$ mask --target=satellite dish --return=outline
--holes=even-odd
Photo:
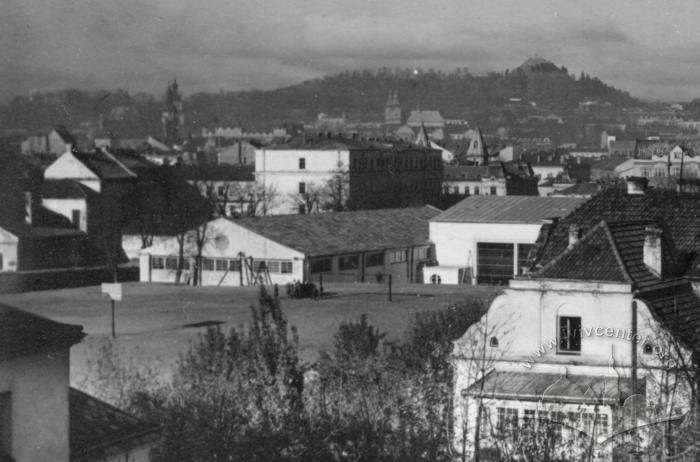
[[[229,241],[227,237],[222,234],[218,234],[214,239],[214,244],[217,249],[221,251],[223,251],[227,249],[229,245]]]

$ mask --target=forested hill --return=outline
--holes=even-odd
[[[452,73],[415,69],[386,69],[344,72],[271,91],[196,93],[185,98],[187,132],[200,133],[201,127],[215,125],[239,126],[249,130],[258,130],[314,119],[321,111],[337,117],[344,111],[349,118],[370,121],[383,121],[384,105],[390,91],[396,91],[404,113],[417,108],[438,110],[446,117],[470,119],[503,106],[511,98],[519,98],[528,103],[533,102],[540,108],[566,114],[582,101],[593,100],[610,103],[613,109],[643,104],[626,93],[607,85],[597,78],[582,74],[576,76],[546,60],[536,58],[530,59],[514,70],[475,76],[466,69],[458,69]],[[58,92],[15,98],[0,114],[3,127],[41,129],[61,123],[74,130],[80,123],[91,122],[95,127],[101,113],[105,129],[120,136],[131,137],[160,133],[161,94],[154,98],[142,94],[132,95],[122,91],[87,92],[78,90]],[[187,87],[180,87],[187,94]]]

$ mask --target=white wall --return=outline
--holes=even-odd
[[[304,268],[304,254],[267,239],[225,218],[220,218],[209,223],[207,234],[208,238],[203,249],[203,257],[215,259],[238,259],[239,252],[243,252],[246,257],[252,257],[256,260],[283,260],[292,262],[292,273],[279,273],[269,272],[273,284],[285,284],[294,280],[302,280]],[[175,282],[175,269],[154,269],[148,256],[165,256],[178,257],[178,245],[175,238],[165,238],[162,242],[143,250],[140,257],[140,282]],[[202,269],[202,285],[221,285],[236,286],[240,285],[240,273],[231,271],[209,271]],[[194,258],[196,254],[196,246],[192,238],[185,246],[185,258]]]
[[[267,212],[271,214],[298,213],[298,206],[292,198],[298,194],[300,181],[308,185],[314,184],[320,186],[332,178],[339,170],[346,171],[349,167],[349,151],[345,150],[274,150],[260,149],[255,151],[255,172],[256,182],[266,187],[273,187],[280,194],[275,204]],[[305,158],[305,169],[299,169],[299,158]]]
[[[78,225],[80,230],[87,233],[87,203],[85,199],[66,199],[44,198],[41,203],[48,209],[66,217],[70,221],[72,222],[72,210],[80,210],[80,221]]]
[[[17,271],[18,267],[18,243],[19,241],[17,237],[1,228],[0,229],[0,254],[2,254],[3,265],[0,271]]]
[[[477,248],[477,242],[493,243],[534,244],[542,224],[510,224],[488,223],[458,223],[438,222],[430,221],[429,226],[430,241],[435,244],[436,258],[440,266],[465,267],[470,266],[474,268],[474,273],[476,276]]]
[[[44,179],[73,179],[90,188],[97,192],[101,192],[101,185],[99,177],[78,160],[71,152],[64,152],[58,159],[48,166],[44,172]]]
[[[0,392],[10,392],[12,401],[12,457],[18,462],[52,461],[61,462],[69,462],[69,354],[67,349],[53,350],[48,353],[38,354],[0,361]]]

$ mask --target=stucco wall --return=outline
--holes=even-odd
[[[87,232],[88,212],[87,207],[87,203],[85,199],[63,199],[43,198],[42,203],[46,208],[66,217],[71,223],[73,218],[72,214],[73,210],[80,210],[80,216],[79,229],[84,232]]]
[[[69,386],[69,357],[68,348],[47,353],[0,361],[0,392],[10,392],[12,397],[12,455],[17,462],[29,462],[44,461],[67,462],[69,458],[69,408],[68,404]]]

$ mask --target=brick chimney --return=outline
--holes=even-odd
[[[644,177],[635,177],[631,176],[626,178],[627,187],[627,191],[628,195],[644,195],[647,187],[648,179]]]
[[[645,237],[643,251],[643,261],[648,270],[658,277],[662,277],[662,260],[661,237],[662,231],[658,227],[650,225],[645,227]]]
[[[569,241],[568,248],[571,248],[580,240],[581,230],[580,226],[576,225],[577,224],[573,224],[569,226]]]

